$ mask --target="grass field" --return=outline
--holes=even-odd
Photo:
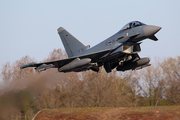
[[[160,107],[129,107],[109,108],[71,108],[51,109],[45,109],[40,112],[35,118],[34,120],[180,120],[180,106],[162,106]]]

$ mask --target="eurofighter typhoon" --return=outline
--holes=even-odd
[[[148,25],[138,21],[134,21],[127,24],[119,31],[107,39],[101,42],[95,46],[91,48],[90,47],[89,45],[87,46],[84,45],[66,30],[62,27],[58,28],[58,33],[61,39],[67,53],[68,57],[67,59],[63,59],[52,61],[40,63],[36,63],[34,62],[30,63],[20,66],[21,69],[29,67],[35,67],[35,70],[39,72],[39,71],[43,71],[50,68],[57,68],[59,72],[78,72],[82,71],[91,70],[97,72],[99,72],[101,67],[105,67],[104,68],[108,74],[109,73],[114,69],[118,71],[135,70],[140,69],[144,67],[150,66],[149,61],[150,63],[150,58],[140,58],[138,54],[141,50],[140,43],[141,45],[141,41],[148,38],[155,41],[159,40],[155,37],[155,34],[162,28],[158,26]]]

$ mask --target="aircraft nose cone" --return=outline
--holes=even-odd
[[[159,31],[162,27],[150,25],[146,25],[145,27],[144,25],[144,35],[148,37],[149,36],[153,35]]]

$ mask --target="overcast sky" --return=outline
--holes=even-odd
[[[57,29],[62,26],[63,27],[79,40],[86,45],[90,45],[91,47],[95,45],[109,37],[118,31],[126,24],[131,21],[137,20],[142,22],[146,24],[153,25],[161,26],[162,28],[156,35],[159,40],[156,42],[148,39],[144,40],[141,46],[141,50],[140,57],[151,57],[151,59],[157,58],[174,57],[180,55],[180,0],[135,0],[111,0],[107,1],[103,0],[90,0],[88,1],[82,0],[31,0],[27,1],[23,0],[0,0],[0,68],[8,61],[12,63],[16,61],[27,55],[40,61],[48,57],[49,53],[55,49],[59,48],[64,49],[62,43],[58,34],[57,33]]]

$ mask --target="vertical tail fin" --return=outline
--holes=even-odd
[[[57,30],[60,37],[67,53],[68,57],[71,57],[78,54],[82,48],[85,48],[85,45],[83,44],[72,35],[62,27],[59,27],[61,28],[57,28],[59,29]]]

